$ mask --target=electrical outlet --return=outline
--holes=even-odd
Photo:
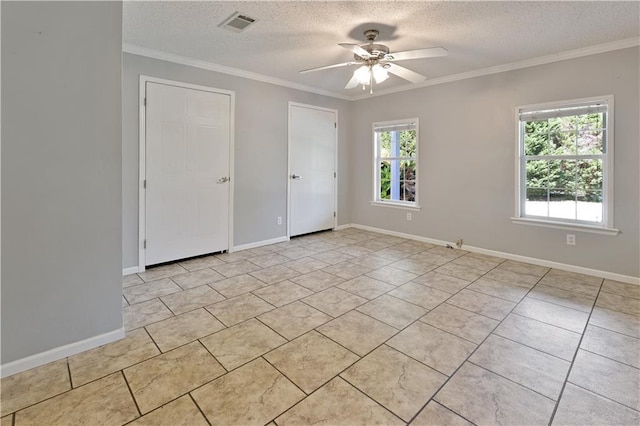
[[[411,221],[412,219],[412,213],[406,213],[406,219],[407,221]]]
[[[566,244],[569,245],[576,245],[576,239],[574,234],[566,234]]]
[[[277,225],[282,225],[282,217],[277,217]]]

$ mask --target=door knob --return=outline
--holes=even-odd
[[[229,181],[231,179],[227,177],[223,177],[221,178],[216,182],[219,183],[224,183]]]
[[[301,176],[300,175],[292,174],[291,177],[291,179],[298,180],[296,179],[301,179]]]

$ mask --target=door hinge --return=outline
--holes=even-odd
[[[336,172],[334,172],[334,178],[338,177],[337,176]]]
[[[145,188],[147,188],[147,183],[146,179],[144,180],[143,181],[143,188],[147,189]]]
[[[147,100],[146,96],[143,100],[143,104],[146,108],[147,104]]]
[[[334,128],[337,128],[337,124],[338,123],[334,122]]]
[[[336,217],[336,213],[335,210],[333,214],[334,218]]]
[[[146,249],[147,247],[147,240],[145,239],[143,243],[143,248]]]

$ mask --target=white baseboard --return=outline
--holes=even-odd
[[[260,241],[241,245],[237,246],[234,246],[231,252],[241,251],[250,249],[264,246],[284,242],[289,241],[289,237],[285,236],[276,238],[273,239]]]
[[[345,224],[335,227],[335,229],[336,231],[346,229],[352,227],[352,224]]]
[[[640,277],[636,277],[625,275],[568,264],[503,252],[465,245],[462,249],[467,251],[494,256],[521,262],[573,272],[579,273],[636,285],[640,285]],[[450,242],[398,232],[367,226],[355,224],[349,226],[356,228],[423,242],[439,245],[443,245],[451,244]]]
[[[437,245],[444,245],[449,244],[449,242],[430,238],[388,230],[380,228],[372,227],[363,225],[355,224],[351,224],[351,227],[364,230],[398,237],[423,242],[429,243]]]
[[[122,328],[96,336],[77,342],[58,347],[38,354],[33,355],[0,365],[0,377],[4,378],[21,372],[33,368],[71,356],[81,352],[101,346],[121,339],[125,337],[125,330],[123,326]]]
[[[125,268],[123,270],[123,276],[129,275],[140,272],[144,272],[145,271],[140,271],[138,266],[133,267]]]

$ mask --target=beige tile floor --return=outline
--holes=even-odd
[[[1,426],[62,424],[205,425],[323,424],[338,425],[374,424],[457,425],[480,424],[541,425],[553,424],[640,425],[640,286],[636,286],[349,228],[300,237],[287,242],[240,252],[202,257],[159,267],[123,279],[123,318],[127,333],[126,339],[1,380]]]

